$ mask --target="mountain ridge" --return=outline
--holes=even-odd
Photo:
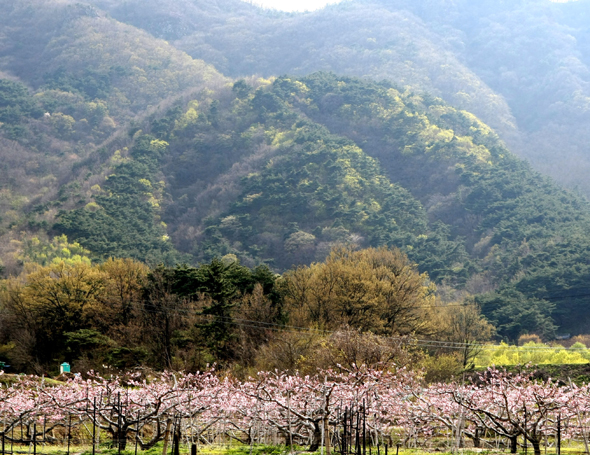
[[[13,75],[0,81],[0,151],[5,160],[0,172],[0,235],[3,240],[0,256],[8,273],[16,273],[28,259],[25,246],[30,238],[49,243],[53,236],[65,234],[98,262],[113,256],[134,258],[154,265],[209,261],[215,257],[237,258],[245,265],[270,264],[277,272],[324,259],[332,248],[343,244],[359,248],[384,246],[401,248],[441,288],[441,293],[477,301],[503,338],[514,339],[528,329],[549,338],[558,330],[587,331],[590,324],[581,295],[587,292],[590,208],[587,199],[563,189],[511,153],[497,134],[475,115],[427,93],[385,80],[379,82],[327,72],[266,78],[229,79],[207,63],[195,59],[145,32],[121,23],[96,7],[70,2],[49,3],[31,0],[2,6],[4,33],[0,38],[0,71]],[[355,2],[316,14],[292,15],[265,12],[267,20],[301,21],[337,12],[344,16],[363,7]],[[39,40],[20,39],[37,23]],[[257,12],[256,8],[232,3],[238,11]],[[365,39],[355,55],[375,45]],[[209,4],[213,15],[223,5]],[[389,13],[401,21],[408,15]],[[397,31],[408,32],[410,24]]]
[[[532,162],[535,168],[584,194],[590,194],[585,177],[590,167],[587,137],[583,126],[588,119],[590,51],[585,44],[589,35],[587,1],[556,3],[544,1],[498,2],[433,1],[425,2],[358,0],[331,5],[319,11],[295,14],[264,11],[250,5],[236,6],[235,2],[216,2],[216,10],[201,2],[183,2],[186,26],[180,35],[166,36],[166,27],[157,27],[157,19],[166,22],[169,13],[163,3],[138,16],[132,2],[126,4],[126,12],[110,8],[114,2],[101,3],[116,17],[171,40],[180,49],[211,62],[231,77],[241,77],[256,73],[264,75],[292,74],[300,76],[316,71],[332,71],[341,74],[379,79],[392,79],[417,91],[433,93],[451,103],[476,114],[495,129],[514,152]],[[200,23],[199,16],[210,18]]]

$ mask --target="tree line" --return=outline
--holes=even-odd
[[[4,440],[15,444],[56,443],[75,434],[75,441],[95,444],[106,435],[119,450],[124,450],[129,442],[134,441],[135,449],[148,450],[164,439],[164,449],[171,434],[177,450],[181,439],[190,444],[208,444],[221,437],[234,439],[244,444],[277,442],[286,446],[305,445],[311,453],[324,446],[344,455],[361,452],[368,446],[377,452],[394,444],[414,449],[437,443],[454,450],[472,445],[475,449],[491,443],[517,453],[519,443],[532,446],[534,455],[538,455],[551,438],[560,453],[560,439],[589,441],[584,428],[588,423],[587,407],[590,395],[589,385],[561,384],[550,379],[534,379],[531,373],[510,374],[491,368],[471,383],[423,384],[420,375],[403,368],[380,370],[360,366],[352,370],[320,370],[312,375],[278,372],[261,372],[244,380],[218,374],[212,369],[192,374],[167,372],[147,377],[136,374],[102,376],[91,372],[86,379],[79,375],[66,383],[49,384],[37,377],[21,376],[0,390],[0,406]]]
[[[358,250],[345,247],[335,248],[324,262],[293,268],[280,276],[265,266],[249,268],[240,264],[235,257],[227,256],[196,267],[186,265],[149,267],[131,259],[112,259],[94,265],[81,254],[70,254],[62,237],[60,252],[45,248],[47,254],[31,253],[45,258],[45,265],[29,261],[21,274],[1,281],[0,359],[11,365],[11,371],[41,374],[55,373],[61,361],[71,362],[75,371],[103,370],[105,365],[122,371],[142,366],[158,370],[166,369],[196,371],[214,363],[242,377],[259,370],[314,371],[319,367],[370,365],[428,363],[429,356],[412,343],[415,337],[437,337],[457,341],[486,340],[493,334],[493,327],[485,321],[475,306],[445,306],[436,295],[436,286],[401,251],[387,248]],[[459,369],[468,365],[455,355],[454,368]]]

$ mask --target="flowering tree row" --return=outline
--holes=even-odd
[[[68,425],[105,430],[122,449],[130,439],[145,450],[167,437],[173,426],[175,435],[187,442],[206,443],[219,434],[250,444],[265,431],[272,430],[275,437],[287,444],[308,444],[313,451],[321,445],[333,445],[340,452],[347,447],[344,436],[354,430],[353,415],[363,415],[363,437],[373,444],[392,443],[393,434],[405,443],[443,437],[458,447],[469,438],[477,448],[494,437],[508,442],[515,453],[519,437],[531,444],[538,455],[544,438],[553,437],[559,426],[564,437],[587,439],[585,427],[590,424],[590,387],[536,380],[525,374],[512,375],[492,368],[470,384],[451,383],[426,386],[413,372],[402,370],[395,372],[361,369],[351,372],[320,371],[315,377],[264,372],[246,382],[218,377],[213,370],[197,374],[165,373],[150,382],[132,377],[115,377],[108,379],[93,375],[85,380],[79,377],[61,385],[50,385],[35,377],[23,377],[0,390],[0,419],[3,438],[18,442],[30,442],[33,427],[42,429],[44,441],[51,441],[55,431]],[[358,434],[360,421],[357,417],[356,430]],[[344,426],[347,416],[350,426]]]

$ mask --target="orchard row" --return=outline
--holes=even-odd
[[[195,374],[166,373],[148,381],[135,376],[104,378],[90,373],[86,380],[79,377],[57,386],[34,376],[23,376],[0,390],[0,414],[3,443],[55,442],[65,433],[96,442],[97,434],[106,434],[123,450],[130,441],[144,451],[172,435],[179,441],[195,444],[206,444],[221,436],[249,444],[271,440],[285,444],[309,445],[312,450],[324,446],[341,453],[358,453],[361,442],[372,447],[401,443],[407,445],[445,439],[453,448],[468,443],[476,447],[494,444],[510,446],[515,452],[519,438],[532,446],[536,454],[540,453],[542,443],[560,437],[587,440],[586,428],[590,423],[590,386],[558,383],[551,380],[534,380],[529,374],[513,374],[491,369],[469,384],[459,383],[425,385],[415,373],[402,369],[395,372],[362,368],[349,372],[321,371],[312,376],[264,372],[246,381],[218,377],[213,370]]]

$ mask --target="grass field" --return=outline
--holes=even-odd
[[[250,446],[235,443],[231,444],[220,444],[199,446],[198,455],[285,455],[290,453],[288,447],[281,445],[277,446],[267,445],[256,445]],[[449,451],[439,448],[427,449],[416,449],[400,448],[398,455],[430,455],[434,454],[443,455],[455,455],[459,453],[466,455],[484,455],[509,454],[507,450],[465,448],[453,451]],[[38,444],[36,455],[68,455],[68,450],[67,446]],[[577,455],[585,453],[584,444],[578,441],[564,441],[561,450],[562,455]],[[13,446],[11,451],[10,444],[6,444],[5,455],[34,455],[33,447],[19,445]],[[69,455],[93,455],[91,446],[70,445]],[[138,448],[138,455],[163,455],[163,445],[160,443],[151,449],[143,451]],[[110,455],[119,455],[118,448],[98,447],[95,454]],[[304,447],[294,447],[292,454],[320,455],[321,451],[313,452],[306,452]],[[135,445],[130,443],[125,450],[121,451],[121,455],[135,455]],[[190,454],[190,446],[182,444],[180,448],[180,454]],[[541,453],[551,455],[556,455],[555,447],[548,447],[545,453],[544,446]],[[377,455],[377,450],[367,448],[367,455]],[[389,455],[396,455],[395,448],[389,450]],[[524,455],[525,451],[521,447],[517,454]],[[170,444],[166,455],[172,455]],[[529,445],[527,454],[532,455],[532,449]],[[340,452],[331,452],[336,455]],[[381,449],[381,455],[385,452]]]

